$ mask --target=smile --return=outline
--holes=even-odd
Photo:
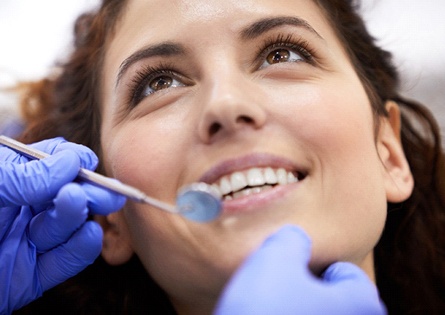
[[[212,185],[220,194],[223,200],[230,200],[251,195],[260,193],[264,191],[269,190],[279,185],[285,185],[297,182],[302,179],[302,176],[286,170],[282,168],[275,169],[271,167],[259,168],[259,166],[242,171],[238,171],[220,178],[217,182]]]

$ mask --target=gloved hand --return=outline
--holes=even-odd
[[[89,184],[70,183],[76,178],[80,166],[94,171],[97,164],[97,156],[86,147],[67,142],[60,138],[56,138],[31,145],[40,150],[53,155],[45,159],[30,161],[26,158],[5,147],[0,148],[0,314],[8,314],[41,296],[44,291],[72,277],[94,261],[100,253],[102,244],[102,230],[96,222],[86,220],[89,214],[106,214],[121,208],[126,198]]]
[[[224,290],[215,310],[216,315],[231,315],[242,314],[267,315],[271,314],[290,315],[302,314],[307,315],[315,314],[346,315],[386,314],[386,309],[380,300],[376,287],[362,270],[355,265],[343,262],[335,263],[328,267],[321,278],[316,277],[308,270],[308,264],[310,257],[311,242],[306,234],[298,228],[293,226],[286,226],[270,237],[243,264],[235,273]]]

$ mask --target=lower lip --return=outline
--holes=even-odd
[[[269,190],[255,194],[250,195],[238,198],[232,200],[228,200],[223,202],[223,214],[231,215],[232,214],[252,212],[260,211],[262,208],[266,208],[278,200],[283,198],[292,191],[298,188],[302,181],[294,183],[285,185],[279,185]]]

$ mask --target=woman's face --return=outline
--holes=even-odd
[[[177,300],[216,294],[239,263],[270,234],[286,223],[300,225],[313,239],[312,269],[318,270],[337,260],[352,261],[372,274],[372,250],[380,236],[386,217],[385,169],[379,155],[370,103],[363,87],[338,39],[319,8],[310,0],[171,0],[131,0],[109,45],[104,64],[102,88],[103,108],[102,143],[107,174],[142,190],[151,196],[173,203],[178,189],[187,184],[202,181],[218,186],[225,196],[223,215],[210,223],[197,223],[143,204],[129,202],[116,220],[129,231],[124,237],[156,280]]]

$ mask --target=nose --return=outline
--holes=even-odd
[[[258,88],[244,79],[236,79],[229,74],[227,80],[216,80],[208,84],[204,87],[203,108],[202,116],[199,123],[199,136],[204,143],[211,143],[219,139],[230,136],[242,131],[259,129],[265,124],[267,115],[265,109],[261,104],[261,94]]]

